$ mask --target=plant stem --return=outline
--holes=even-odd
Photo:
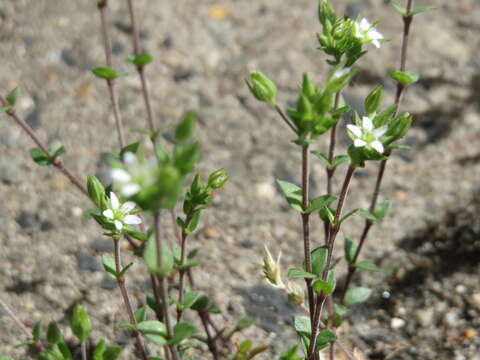
[[[329,237],[327,244],[328,248],[328,255],[326,264],[322,274],[322,280],[327,280],[328,272],[330,268],[333,256],[334,244],[337,235],[340,229],[340,224],[339,222],[348,192],[349,186],[355,170],[355,168],[350,165],[347,171],[342,187],[338,202],[333,224],[330,228]],[[310,345],[308,351],[308,360],[313,360],[315,357],[316,340],[318,335],[319,326],[324,304],[327,297],[322,293],[317,296],[314,317],[312,323],[312,333],[310,341]]]
[[[126,286],[124,276],[117,278],[117,282],[120,289],[121,293],[128,316],[131,324],[135,326],[137,323],[135,318],[133,309],[129,295]],[[119,274],[122,270],[120,248],[120,239],[113,239],[114,245],[114,256],[116,271]],[[140,334],[138,331],[132,331],[132,335],[135,337],[136,345],[137,349],[141,355],[142,359],[148,360],[148,355]]]
[[[328,160],[330,164],[333,164],[334,156],[334,152],[336,144],[336,131],[337,123],[335,123],[331,129],[330,136],[330,140],[328,156]],[[335,168],[327,167],[327,194],[330,195],[332,194],[332,181],[335,170]],[[340,101],[341,93],[340,91],[336,93],[334,107],[333,111],[337,111]],[[333,118],[338,121],[340,117],[336,116],[338,117]]]
[[[347,292],[356,269],[352,264],[355,264],[358,258],[366,240],[370,229],[373,224],[370,220],[366,220],[362,234],[353,260],[349,267],[341,298],[343,304]],[[404,25],[399,70],[404,71],[406,70],[406,66],[408,46],[410,30],[413,16],[403,16]],[[370,206],[370,212],[373,213],[376,208],[378,197],[383,179],[385,170],[390,154],[390,152],[386,152],[385,155],[387,159],[381,161]],[[405,88],[404,84],[397,83],[397,89],[395,99],[396,110],[394,116],[395,117],[398,115],[400,108],[402,98]],[[407,0],[407,5],[406,7],[407,13],[411,11],[414,4],[414,0]]]
[[[118,138],[121,147],[122,149],[125,145],[122,120],[119,109],[118,100],[115,88],[115,79],[107,79],[106,81],[108,86],[111,102],[113,110]],[[111,41],[109,35],[107,24],[107,2],[99,2],[98,8],[100,13],[101,23],[101,28],[104,45],[104,49],[105,53],[107,67],[112,68],[111,49]]]
[[[27,338],[27,339],[32,340],[33,338],[32,332],[28,329],[24,323],[20,320],[9,306],[1,299],[0,300],[0,307],[12,320],[18,328]],[[40,352],[45,350],[45,348],[41,342],[39,342],[39,343],[35,345],[36,349]]]
[[[6,112],[30,137],[35,143],[47,156],[52,157],[52,153],[48,150],[45,144],[40,140],[31,127],[27,124],[23,118],[19,117],[14,109]],[[53,166],[69,179],[72,184],[85,195],[88,197],[88,191],[84,186],[63,164],[61,160],[56,160],[53,164]],[[7,104],[6,100],[0,95],[0,102],[1,106],[6,106]]]
[[[309,205],[309,145],[305,143],[302,147],[302,209],[304,210],[301,215],[302,219],[303,234],[304,252],[306,272],[312,273],[311,254],[311,249],[309,229],[309,213],[305,212]],[[312,279],[305,278],[308,296],[310,316],[311,321],[313,321],[313,316],[315,309],[313,288],[312,287]]]
[[[186,241],[188,234],[183,231],[182,230],[181,241],[181,256],[180,263],[182,266],[185,262],[186,254]],[[179,271],[179,294],[178,301],[180,304],[183,302],[184,284],[184,280],[185,270],[183,269]],[[179,322],[181,318],[183,312],[179,307],[177,310],[177,322]],[[188,225],[189,220],[187,217],[187,227]]]
[[[169,303],[168,298],[168,291],[167,284],[165,276],[158,275],[159,287],[159,292],[162,303],[163,314],[166,327],[167,331],[167,335],[170,340],[173,336],[173,330],[168,307]],[[160,212],[161,211],[157,210],[154,215],[155,236],[157,256],[157,263],[159,268],[162,268],[163,264],[162,251],[162,240],[160,230]],[[179,360],[177,351],[176,346],[172,345],[168,345],[169,348],[172,355],[173,360]]]
[[[279,105],[275,105],[275,109],[277,112],[281,117],[287,125],[293,132],[297,133],[297,131],[295,127],[288,118],[280,107]]]
[[[211,333],[206,315],[204,312],[200,311],[199,314],[202,324],[205,330],[205,332],[207,336],[208,348],[212,355],[214,360],[219,360],[218,350],[216,346],[215,339],[213,338]]]
[[[81,348],[82,360],[87,360],[87,355],[86,342],[85,340],[81,342]]]
[[[147,113],[147,121],[149,129],[151,133],[151,138],[152,143],[155,143],[156,135],[156,131],[153,119],[153,114],[151,106],[150,99],[149,91],[145,76],[144,69],[144,65],[140,66],[137,66],[137,71],[141,81],[142,93]],[[133,0],[127,0],[132,30],[132,40],[135,56],[141,55],[139,32],[135,16]]]

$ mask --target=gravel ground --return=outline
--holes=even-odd
[[[197,272],[198,287],[212,294],[224,312],[218,321],[250,315],[258,318],[256,326],[245,333],[270,345],[274,355],[292,341],[288,326],[292,309],[282,296],[262,282],[259,265],[264,242],[277,252],[282,249],[285,268],[300,262],[299,219],[286,207],[274,184],[275,178],[299,182],[299,149],[290,143],[289,132],[275,115],[250,97],[242,79],[252,70],[260,69],[277,81],[281,103],[292,104],[302,72],[307,71],[319,82],[325,75],[325,61],[316,48],[315,32],[319,30],[314,3],[304,0],[149,1],[137,0],[143,46],[156,57],[147,69],[155,114],[160,125],[176,121],[186,109],[197,109],[200,119],[198,136],[203,148],[202,174],[222,166],[231,172],[232,182],[220,193],[192,243],[201,248],[201,262],[213,264]],[[372,359],[480,359],[479,317],[480,313],[478,196],[480,116],[480,7],[477,0],[437,1],[438,10],[415,18],[408,66],[423,75],[420,82],[407,91],[404,108],[415,115],[415,125],[406,140],[415,150],[395,155],[389,164],[381,197],[391,199],[394,205],[388,220],[373,229],[363,256],[383,267],[380,275],[357,277],[354,281],[375,288],[372,298],[352,314],[341,336],[345,342],[360,348]],[[91,312],[95,328],[93,335],[128,344],[128,336],[114,327],[124,319],[119,292],[100,267],[99,256],[112,248],[94,223],[81,216],[89,204],[55,169],[39,168],[27,157],[32,143],[8,117],[1,116],[0,123],[0,284],[2,299],[11,304],[26,323],[57,321],[66,329],[69,312],[77,302],[85,304]],[[104,63],[95,1],[0,0],[0,90],[3,94],[20,83],[24,92],[17,109],[43,140],[53,147],[63,144],[67,149],[64,161],[78,176],[106,173],[105,153],[118,149],[105,84],[94,79],[88,70]],[[372,49],[359,64],[363,72],[348,91],[347,100],[356,108],[371,87],[381,82],[387,90],[385,104],[392,103],[394,88],[385,71],[397,66],[402,22],[384,1],[337,0],[336,7],[354,17],[359,13],[380,21],[379,29],[390,41],[379,50]],[[141,137],[133,131],[145,127],[143,103],[138,93],[140,84],[134,73],[118,82],[121,109],[131,143]],[[115,68],[129,69],[123,58],[131,51],[126,2],[112,1],[110,18]],[[373,163],[355,177],[348,207],[366,207],[376,171]],[[12,348],[21,338],[6,317],[0,314],[0,348],[4,353],[21,354]],[[142,291],[148,288],[141,264],[137,264],[128,280],[135,301],[143,301]],[[321,164],[313,163],[313,193],[321,194],[325,186]],[[363,222],[353,218],[344,234],[355,238]],[[322,225],[313,223],[313,240],[322,243]],[[343,137],[339,148],[344,149],[348,141]],[[319,141],[318,149],[325,149],[325,140]]]

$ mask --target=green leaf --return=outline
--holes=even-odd
[[[105,270],[109,275],[110,276],[116,279],[120,278],[119,277],[119,275],[116,271],[116,267],[114,258],[109,255],[104,255],[101,257],[103,266]]]
[[[386,200],[378,204],[377,205],[375,211],[375,217],[379,220],[384,219],[387,214],[390,208],[390,202],[387,200]]]
[[[316,277],[316,275],[297,268],[293,268],[288,271],[288,275],[287,275],[289,279],[302,278],[310,278],[312,279]]]
[[[361,303],[367,300],[370,296],[372,292],[372,290],[368,288],[364,287],[355,287],[348,290],[345,297],[345,305],[349,307],[350,306],[354,304]]]
[[[329,162],[328,156],[324,153],[319,152],[319,151],[314,150],[310,152],[321,160],[327,168],[330,168],[331,166]]]
[[[73,360],[73,357],[71,352],[69,348],[63,339],[61,341],[57,343],[57,346],[60,352],[63,356],[63,359],[61,360]]]
[[[7,102],[13,107],[15,106],[21,94],[21,91],[19,86],[18,86],[14,88],[6,97]]]
[[[326,207],[334,201],[337,200],[337,196],[327,195],[322,195],[312,200],[309,205],[305,212],[306,213],[311,213],[315,211],[319,210],[325,207]]]
[[[73,333],[81,342],[85,341],[89,335],[91,331],[92,326],[91,321],[85,308],[81,305],[77,305],[74,309],[70,325]]]
[[[182,175],[185,175],[193,171],[194,171],[196,164],[200,157],[200,148],[198,142],[182,145],[176,145],[174,152],[174,165]]]
[[[66,150],[64,146],[60,146],[57,150],[55,150],[52,157],[53,157],[53,161],[54,161],[61,155],[67,152],[66,151]]]
[[[342,217],[339,221],[340,225],[341,224],[350,217],[353,216],[358,213],[361,209],[355,209],[342,216]]]
[[[316,280],[313,284],[313,289],[316,293],[320,293],[324,295],[328,295],[332,293],[333,293],[334,289],[335,289],[336,283],[335,277],[333,271],[329,271],[327,281],[325,281],[321,279]]]
[[[203,295],[197,298],[197,299],[191,307],[193,310],[200,311],[206,311],[210,305],[210,299],[205,295]]]
[[[324,348],[330,344],[330,343],[335,341],[337,338],[334,332],[328,329],[324,329],[326,330],[321,330],[318,334],[316,341],[316,343],[318,350],[320,350]]]
[[[374,88],[367,97],[364,103],[365,114],[368,116],[368,115],[375,114],[376,111],[379,107],[381,103],[383,92],[383,87],[379,85]]]
[[[376,272],[380,271],[380,268],[374,264],[370,262],[366,261],[362,261],[351,265],[354,266],[352,267],[358,268],[363,270],[372,272]]]
[[[150,63],[153,61],[153,57],[149,54],[147,53],[143,53],[137,56],[133,55],[129,55],[127,58],[127,61],[141,68]]]
[[[350,238],[346,237],[344,243],[344,247],[345,257],[347,261],[347,262],[352,263],[356,253],[358,246],[355,244],[353,242]]]
[[[120,273],[118,274],[118,278],[120,278],[124,277],[124,276],[129,269],[134,263],[132,262],[131,261],[128,265],[124,266]]]
[[[297,354],[298,345],[294,345],[287,351],[285,353],[281,354],[279,360],[302,360],[302,358],[298,357]]]
[[[52,159],[50,158],[48,154],[44,153],[41,149],[37,147],[30,150],[30,154],[34,162],[41,166],[47,166],[51,164],[52,163]]]
[[[166,339],[167,333],[166,326],[162,323],[158,321],[154,320],[149,320],[151,321],[146,321],[140,322],[137,326],[138,331],[142,333],[146,338],[155,343],[159,345],[164,345],[168,343]]]
[[[32,333],[33,340],[36,344],[40,339],[41,327],[41,322],[39,321],[37,322],[36,322],[33,328]]]
[[[334,221],[334,212],[329,207],[325,207],[321,209],[319,213],[319,217],[324,221],[328,221],[330,225],[333,225]]]
[[[103,339],[101,339],[96,346],[94,351],[92,360],[103,360],[103,355],[106,349],[107,348],[106,343]]]
[[[197,226],[198,226],[201,213],[201,210],[196,210],[193,214],[189,222],[187,227],[184,229],[187,234],[189,234],[196,230]]]
[[[311,325],[310,320],[308,317],[304,316],[295,316],[294,319],[294,328],[297,333],[310,335],[311,333]]]
[[[394,0],[390,0],[390,4],[394,7],[394,9],[402,15],[405,16],[407,16],[407,12],[406,8],[403,7],[395,1]]]
[[[253,325],[255,323],[256,319],[252,317],[247,317],[240,319],[234,329],[235,332],[241,331],[246,329]]]
[[[376,216],[369,211],[364,209],[358,209],[358,211],[359,215],[366,219],[370,221],[375,222],[378,220]]]
[[[423,7],[418,7],[412,10],[408,13],[408,16],[414,16],[424,12],[432,10],[434,10],[438,9],[434,6],[421,6]]]
[[[277,180],[277,184],[278,184],[286,199],[289,204],[294,210],[299,212],[303,212],[302,203],[302,192],[301,188],[294,184],[285,181]]]
[[[246,340],[242,342],[241,342],[239,346],[238,347],[238,353],[243,354],[247,354],[250,349],[252,348],[253,344],[251,340]]]
[[[140,142],[138,141],[133,143],[132,143],[125,146],[121,149],[120,154],[120,158],[123,158],[123,155],[128,152],[130,152],[136,154],[139,148],[140,144]]]
[[[348,310],[348,308],[342,305],[338,304],[334,304],[334,313],[341,317],[343,317],[347,314]]]
[[[193,291],[190,291],[185,293],[183,301],[181,305],[183,309],[186,309],[191,307],[199,297],[201,293]]]
[[[197,119],[196,113],[192,111],[188,111],[185,115],[175,130],[175,138],[176,142],[185,142],[193,135]]]
[[[333,168],[337,168],[340,165],[348,161],[349,159],[348,155],[338,155],[334,157],[333,164]]]
[[[136,322],[138,323],[142,322],[146,320],[146,310],[147,310],[145,306],[142,306],[136,310],[134,314]]]
[[[156,241],[155,241],[154,237],[151,237],[147,244],[145,248],[143,257],[149,271],[153,274],[165,276],[173,269],[174,263],[174,259],[172,251],[167,244],[163,243],[162,246],[161,257],[162,255],[162,266],[160,269],[157,259]]]
[[[185,339],[191,337],[197,333],[198,331],[196,327],[192,324],[185,322],[180,322],[175,325],[173,331],[173,337],[171,341],[168,343],[174,344],[178,344]]]
[[[92,68],[92,72],[96,77],[101,78],[107,80],[112,80],[117,78],[121,76],[122,74],[117,73],[116,71],[108,67],[97,67],[93,69]]]
[[[323,271],[326,263],[327,262],[328,252],[327,248],[324,245],[313,250],[311,253],[312,272],[316,275],[320,275]]]
[[[407,85],[415,82],[418,81],[419,77],[420,77],[418,73],[414,71],[403,71],[405,72],[397,71],[393,71],[393,70],[388,72],[390,77],[394,80],[403,85]]]
[[[351,107],[349,106],[342,106],[336,110],[331,112],[331,115],[336,118],[338,118],[346,113],[351,110]]]
[[[47,328],[47,332],[46,337],[48,343],[52,345],[56,344],[62,340],[62,335],[56,323],[57,322],[50,322]]]
[[[106,349],[103,355],[103,360],[116,360],[119,356],[122,351],[123,351],[123,347],[121,346],[111,346]]]
[[[94,202],[95,205],[103,211],[107,206],[106,198],[105,189],[103,185],[99,180],[99,179],[92,175],[88,175],[87,178],[87,188],[90,199]]]

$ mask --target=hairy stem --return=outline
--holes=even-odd
[[[163,315],[165,324],[167,331],[167,335],[170,340],[173,336],[173,329],[168,306],[169,305],[168,296],[168,291],[167,282],[165,276],[158,275],[159,289],[160,298],[162,302]],[[163,264],[162,251],[162,239],[160,231],[161,226],[160,221],[160,212],[161,211],[157,210],[154,215],[155,236],[157,256],[157,263],[159,268],[162,268]],[[178,352],[175,345],[168,345],[172,356],[173,360],[179,360]]]
[[[403,16],[403,23],[404,23],[402,44],[399,69],[401,71],[406,71],[407,54],[411,24],[413,20],[413,16]],[[374,212],[376,208],[377,202],[387,163],[390,153],[388,152],[384,155],[388,158],[381,161],[370,206],[370,212]],[[373,224],[368,220],[366,220],[356,253],[355,254],[352,264],[355,264],[358,258],[366,240],[370,229]],[[396,110],[394,116],[397,116],[400,110],[401,102],[405,88],[404,84],[397,83],[397,89],[395,99]],[[343,302],[351,282],[356,269],[350,263],[341,298]],[[414,0],[407,0],[407,4],[406,9],[408,14],[412,9],[414,4]]]
[[[32,333],[27,327],[16,315],[10,307],[1,299],[0,300],[0,309],[6,314],[10,317],[17,327],[29,340],[33,340],[33,335]],[[36,347],[36,350],[40,352],[45,350],[45,349],[44,345],[40,342],[34,346]]]
[[[305,212],[309,205],[309,145],[307,144],[302,145],[302,207],[303,211],[301,216],[302,218],[304,252],[306,272],[312,273],[311,254],[311,248],[309,226],[309,213]],[[307,288],[309,307],[311,321],[313,321],[313,314],[315,310],[314,295],[312,285],[312,279],[305,279]]]
[[[106,80],[108,87],[109,93],[114,115],[115,122],[118,138],[121,147],[122,149],[125,145],[123,127],[122,121],[119,108],[118,100],[115,87],[115,79],[108,79]],[[107,1],[99,3],[98,8],[100,13],[101,23],[101,28],[104,45],[105,56],[106,58],[106,67],[113,68],[111,54],[112,53],[111,46],[111,42],[108,30],[107,21]]]
[[[6,112],[29,136],[34,142],[47,156],[52,157],[53,155],[47,148],[47,146],[40,140],[31,127],[27,124],[23,118],[19,117],[14,109]],[[72,184],[85,195],[88,197],[88,192],[84,185],[73,175],[71,171],[66,168],[63,164],[61,160],[56,160],[53,164],[53,166],[69,179]],[[1,106],[6,106],[7,104],[6,100],[0,96],[0,102]]]
[[[130,323],[133,325],[137,324],[135,317],[134,312],[128,292],[125,281],[124,277],[116,278],[120,290],[129,319]],[[132,331],[132,336],[135,337],[136,346],[143,360],[148,360],[148,355],[140,334],[138,331]],[[120,239],[113,239],[114,245],[114,256],[116,271],[119,274],[122,270],[120,248]]]
[[[144,66],[137,66],[137,71],[141,81],[142,95],[144,100],[145,106],[147,113],[147,121],[149,129],[151,133],[151,139],[152,143],[155,143],[156,135],[156,130],[153,119],[153,114],[151,106],[149,90],[145,76],[144,70]],[[135,56],[141,55],[139,32],[136,20],[135,15],[133,0],[127,0],[132,30],[132,40]]]
[[[212,355],[214,360],[219,360],[219,356],[218,351],[215,340],[211,333],[209,326],[208,317],[207,319],[206,313],[199,311],[199,315],[207,337],[208,348]]]
[[[279,105],[275,105],[275,109],[280,116],[287,125],[293,132],[297,133],[297,131],[295,127],[290,120],[283,111],[280,107]]]
[[[328,251],[327,261],[321,277],[325,281],[327,278],[330,267],[332,262],[335,239],[340,229],[340,224],[339,222],[347,196],[350,183],[354,173],[355,169],[353,166],[349,166],[342,186],[333,223],[329,232],[329,238],[327,243]],[[312,324],[312,333],[310,341],[310,345],[308,351],[308,360],[315,360],[315,355],[316,341],[317,339],[321,316],[327,296],[321,293],[317,297],[314,316]]]

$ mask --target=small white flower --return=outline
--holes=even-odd
[[[384,152],[384,147],[382,143],[379,139],[381,137],[387,132],[388,128],[386,125],[379,128],[374,128],[372,120],[368,117],[364,116],[362,119],[362,125],[361,127],[354,125],[348,124],[347,128],[351,133],[352,137],[354,141],[354,147],[360,147],[369,146],[381,154]]]
[[[354,29],[355,27],[355,37],[369,43],[371,42],[375,47],[380,48],[381,44],[380,40],[384,38],[382,34],[375,29],[368,21],[365,17],[359,22],[355,22]]]
[[[335,79],[339,78],[347,74],[351,71],[351,68],[347,67],[345,68],[336,70],[333,74],[332,78]]]
[[[120,205],[120,202],[115,193],[111,192],[110,197],[108,204],[108,208],[102,212],[103,216],[113,222],[117,230],[120,231],[123,229],[124,225],[139,225],[142,221],[140,217],[136,215],[130,214],[135,207],[135,203],[128,201]]]
[[[153,162],[143,161],[138,160],[135,154],[128,152],[123,155],[124,168],[113,168],[110,173],[111,180],[117,185],[122,196],[126,197],[130,197],[141,191],[142,185],[148,184],[152,181],[152,176]]]

